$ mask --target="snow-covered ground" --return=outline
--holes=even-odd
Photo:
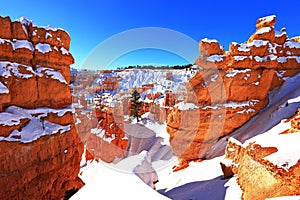
[[[160,159],[154,160],[152,149],[142,151],[138,154],[130,156],[116,163],[106,163],[102,161],[97,162],[93,161],[82,165],[80,176],[86,185],[75,194],[72,198],[73,200],[88,199],[97,199],[101,198],[108,199],[129,199],[134,200],[147,199],[151,200],[170,199],[224,199],[226,194],[226,189],[229,185],[225,185],[228,180],[222,180],[222,171],[219,163],[223,158],[223,156],[201,162],[191,162],[189,167],[180,171],[173,172],[173,166],[178,164],[177,158],[174,156],[166,160]],[[147,119],[139,123],[139,126],[142,125],[151,130],[159,137],[163,138],[160,145],[169,145],[169,136],[166,131],[166,123],[162,124],[148,118],[149,112],[142,116]],[[154,177],[159,180],[155,185],[155,191],[138,177],[142,174],[142,178],[149,180]],[[152,160],[150,168],[142,162],[149,161],[149,154]],[[155,148],[156,151],[164,153],[165,149]],[[135,169],[142,164],[142,173]],[[230,192],[235,193],[235,188],[230,187]]]

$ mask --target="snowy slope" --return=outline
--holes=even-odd
[[[105,77],[121,77],[121,81],[119,82],[118,89],[120,91],[127,91],[133,88],[141,88],[145,84],[154,84],[154,88],[150,92],[154,94],[157,92],[165,93],[166,90],[172,90],[173,92],[180,91],[184,90],[186,82],[195,74],[195,70],[169,70],[157,69],[153,70],[147,69],[139,70],[141,69],[134,69],[130,70],[127,70],[119,72],[116,72],[101,74],[94,82],[100,84],[104,82]]]
[[[117,200],[121,199],[140,200],[164,200],[168,199],[168,198],[156,192],[151,188],[142,182],[143,181],[132,173],[126,173],[114,170],[115,169],[110,168],[104,163],[101,160],[99,163],[93,162],[87,165],[85,170],[82,173],[82,178],[86,184],[86,185],[70,199],[75,200],[82,200],[87,199],[91,200],[106,199]]]

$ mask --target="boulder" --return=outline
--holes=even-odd
[[[273,27],[276,23],[276,16],[274,15],[270,15],[272,16],[268,16],[260,18],[256,21],[256,28],[259,29],[266,27]]]
[[[210,40],[206,38],[206,39],[201,40],[199,44],[199,51],[201,55],[209,56],[211,55],[218,54],[224,54],[224,49],[222,48],[217,40]]]

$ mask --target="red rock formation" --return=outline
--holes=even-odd
[[[293,159],[289,158],[291,154],[296,153],[291,151],[287,155],[280,152],[283,151],[293,149],[295,146],[291,140],[295,139],[296,141],[299,136],[299,131],[298,127],[300,112],[289,120],[284,121],[283,123],[290,123],[292,128],[285,135],[281,135],[281,133],[272,134],[268,133],[252,138],[243,145],[239,142],[232,138],[230,138],[225,151],[225,158],[221,164],[225,178],[230,178],[234,173],[237,177],[237,181],[243,193],[241,198],[246,200],[251,199],[263,199],[281,196],[299,195],[300,191],[299,187],[300,181],[298,174],[300,170],[300,161],[295,160],[296,162],[292,161]],[[279,157],[277,155],[275,163],[271,156],[278,153],[283,156]],[[270,146],[266,146],[265,142],[269,143],[267,140],[271,141]],[[285,142],[287,136],[290,142]],[[278,142],[283,142],[281,143],[278,147]],[[259,137],[263,137],[263,139],[259,139]],[[275,146],[271,146],[273,142]],[[295,151],[299,151],[297,148]],[[297,156],[297,152],[296,154],[293,156]]]
[[[235,43],[231,43],[228,52],[224,52],[217,41],[205,39],[200,41],[199,48],[201,55],[195,62],[198,66],[202,67],[193,78],[189,80],[188,95],[186,102],[194,104],[192,109],[178,108],[173,109],[167,120],[167,129],[170,136],[171,145],[175,154],[182,160],[193,160],[201,158],[205,158],[205,154],[219,138],[230,133],[237,128],[241,126],[268,104],[268,92],[276,87],[280,86],[284,82],[283,77],[292,76],[300,71],[300,60],[299,56],[300,44],[294,40],[290,40],[286,36],[285,30],[279,31],[274,31],[274,25],[277,17],[271,16],[257,20],[257,30],[250,38],[247,42],[241,44]]]
[[[80,167],[79,165],[83,151],[83,145],[76,131],[72,112],[70,108],[71,100],[71,94],[68,84],[70,77],[69,73],[70,69],[69,65],[74,62],[72,55],[68,52],[70,40],[68,33],[59,29],[39,28],[23,17],[18,22],[11,22],[9,17],[0,17],[0,116],[0,147],[2,151],[0,157],[0,199],[61,199],[67,190],[82,187],[83,183],[78,177]]]

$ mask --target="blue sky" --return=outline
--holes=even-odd
[[[56,0],[48,1],[34,1],[2,0],[0,3],[0,15],[5,16],[9,16],[14,20],[23,16],[33,20],[38,26],[50,25],[54,27],[61,27],[69,32],[72,38],[71,45],[71,51],[76,61],[74,67],[80,68],[85,60],[96,46],[110,37],[123,31],[135,28],[148,27],[159,27],[171,29],[182,33],[197,41],[205,37],[217,39],[227,49],[231,41],[244,42],[255,30],[255,21],[260,17],[273,14],[277,15],[277,20],[276,29],[283,27],[287,27],[287,32],[290,37],[300,35],[299,10],[300,2],[296,0],[291,1],[267,0],[237,1],[230,1],[171,0],[97,0],[75,1],[60,1]],[[111,67],[141,64],[185,64],[187,61],[174,54],[159,50],[147,49],[146,50],[131,52],[127,55],[124,55],[110,66]]]

